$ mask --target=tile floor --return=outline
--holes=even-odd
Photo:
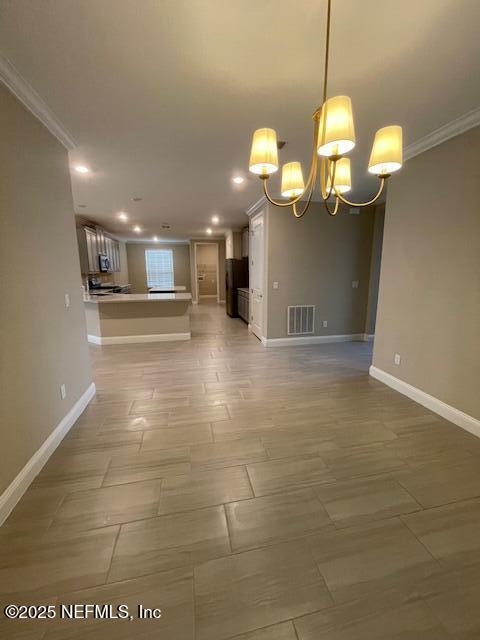
[[[161,620],[73,620],[10,621],[0,616],[0,637],[10,640],[121,640],[125,638],[186,640],[472,640],[480,636],[480,441],[367,376],[372,345],[358,342],[311,347],[264,349],[240,320],[227,319],[223,308],[209,303],[192,309],[193,339],[187,343],[91,347],[97,395],[0,530],[0,603],[71,603],[128,604],[135,614],[137,605],[162,608]]]

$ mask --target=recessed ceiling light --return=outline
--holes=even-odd
[[[241,176],[236,176],[233,178],[233,182],[236,184],[241,184],[243,183],[245,179]]]
[[[210,235],[212,234],[212,230],[211,228],[207,228],[206,231],[207,234]]]
[[[74,168],[76,172],[83,174],[89,173],[89,168],[83,165],[76,165]]]
[[[154,242],[158,242],[159,240],[157,236],[153,236],[153,240]]]
[[[219,222],[219,217],[217,216],[212,216],[211,220],[213,224],[218,224]]]
[[[119,212],[118,214],[118,218],[123,221],[126,222],[128,220],[128,216],[127,213],[123,212]]]
[[[133,231],[137,233],[140,233],[142,230],[140,226],[137,225],[133,227]]]

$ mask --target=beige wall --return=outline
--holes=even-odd
[[[0,494],[9,485],[91,383],[91,372],[86,338],[85,319],[79,276],[79,260],[75,228],[67,152],[42,124],[27,111],[4,86],[0,84],[0,210],[1,222],[0,245],[1,308],[0,449],[2,453],[0,468]],[[64,382],[68,393],[65,401],[60,398],[60,386]],[[70,295],[71,306],[67,309],[64,303],[65,292]]]
[[[372,336],[375,332],[375,327],[377,308],[382,253],[385,212],[385,205],[381,204],[375,208],[370,270],[368,300],[367,304],[365,333]]]
[[[391,180],[387,200],[374,359],[375,366],[476,418],[480,418],[480,213],[479,204],[480,166],[478,162],[480,151],[480,128],[476,128],[444,143],[408,161],[400,173]],[[401,355],[401,365],[393,364],[395,352]]]
[[[347,208],[343,209],[334,217],[329,216],[321,203],[314,203],[307,214],[301,219],[296,219],[289,210],[271,207],[267,209],[266,239],[267,295],[267,338],[287,338],[287,305],[316,305],[315,335],[336,335],[364,333],[365,329],[370,273],[371,252],[374,221],[374,207],[363,209],[359,215],[350,215]],[[351,288],[354,280],[360,281],[357,289]],[[273,289],[273,281],[279,282],[279,289]],[[322,326],[322,320],[327,320],[328,328]]]
[[[194,248],[197,243],[202,243],[206,242],[218,244],[219,275],[219,295],[221,303],[225,301],[225,270],[226,250],[225,239],[195,239],[190,240],[190,256],[191,272],[192,294],[192,298],[195,302],[197,299],[197,289],[195,279],[194,266],[195,262],[195,252]]]
[[[188,244],[168,243],[127,243],[127,256],[129,280],[132,285],[132,292],[137,293],[144,293],[148,291],[146,279],[145,249],[170,249],[173,251],[174,273],[174,285],[185,286],[188,293],[191,289],[190,274],[190,253]]]

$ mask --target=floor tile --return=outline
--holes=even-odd
[[[188,446],[203,443],[213,442],[212,432],[209,424],[202,423],[185,426],[178,425],[173,428],[167,428],[148,431],[144,432],[143,440],[141,448],[141,451],[148,451],[158,449],[165,449],[177,447]]]
[[[339,428],[335,430],[334,436],[334,440],[340,447],[351,447],[380,442],[389,442],[397,439],[397,435],[391,430],[385,427],[381,422],[371,420],[369,421],[351,420],[349,421],[339,421]]]
[[[397,470],[406,468],[406,463],[397,456],[382,443],[376,443],[368,445],[349,447],[325,452],[320,454],[335,478],[339,480],[352,478],[365,478],[377,475],[389,473]]]
[[[388,590],[385,592],[310,614],[294,621],[299,640],[386,640],[450,640],[450,637],[426,604],[420,600],[406,597],[402,592]]]
[[[436,465],[425,466],[418,469],[396,473],[395,476],[406,489],[423,507],[428,508],[480,496],[480,465],[468,463],[455,467],[440,468]]]
[[[37,539],[33,537],[10,540],[9,544],[0,544],[0,595],[11,594],[13,599],[16,593],[32,592],[38,595],[55,595],[61,590],[83,588],[103,583],[106,578],[119,529],[118,525],[90,531],[51,537],[47,534]]]
[[[159,513],[163,514],[189,510],[209,506],[217,505],[229,502],[251,498],[253,494],[245,467],[237,466],[228,468],[196,472],[179,476],[167,477],[162,482]]]
[[[168,425],[168,413],[163,413],[157,414],[153,413],[139,416],[132,416],[117,418],[111,418],[104,421],[100,427],[99,431],[106,434],[111,433],[118,433],[119,431],[136,432],[140,432],[160,428]]]
[[[111,456],[107,453],[89,453],[85,452],[81,453],[72,453],[64,452],[63,448],[54,453],[32,484],[33,487],[63,486],[70,491],[77,490],[100,487],[109,464]]]
[[[298,640],[294,627],[292,622],[284,622],[253,631],[245,634],[237,635],[230,640]]]
[[[142,482],[111,486],[72,493],[65,498],[55,515],[50,530],[56,533],[67,529],[78,530],[84,530],[116,524],[124,523],[157,515],[160,493],[161,480]]]
[[[227,419],[230,417],[225,406],[183,407],[173,409],[169,412],[168,423],[170,425],[190,424],[203,422],[210,423]]]
[[[438,576],[434,576],[421,582],[417,587],[417,592],[423,599],[433,613],[455,640],[477,640],[480,636],[480,565],[476,564],[470,567],[463,567],[454,571],[445,571]]]
[[[183,474],[189,472],[191,468],[190,461],[190,456],[188,448],[181,447],[164,450],[145,451],[128,456],[113,456],[109,467],[104,479],[103,486],[108,486],[118,484],[123,484],[167,477],[170,476]]]
[[[156,518],[130,523],[122,526],[116,546],[108,581],[112,582],[172,568],[189,566],[230,553],[227,525],[223,505],[176,514],[160,516]]]
[[[247,465],[247,470],[249,474],[255,494],[259,496],[286,491],[290,489],[306,487],[327,482],[333,482],[334,478],[327,468],[322,458],[316,458],[285,460],[277,460]]]
[[[143,415],[151,413],[162,413],[167,412],[178,407],[185,407],[189,405],[189,401],[188,397],[174,396],[170,397],[166,397],[143,400],[135,400],[132,405],[130,412],[131,415]]]
[[[409,528],[435,558],[439,559],[443,565],[455,567],[480,562],[480,499],[430,509],[417,513],[404,516],[402,518]]]
[[[9,536],[16,537],[23,533],[30,534],[34,531],[38,534],[47,530],[51,523],[56,512],[67,494],[67,489],[62,487],[52,487],[38,488],[31,486],[25,493],[8,518],[0,528],[0,541],[3,539],[8,540]]]
[[[392,586],[400,587],[409,586],[419,580],[439,570],[439,566],[425,548],[402,522],[396,518],[378,523],[318,534],[309,539],[314,557],[330,591],[337,603],[348,601],[373,591],[379,591]]]
[[[192,446],[191,451],[192,468],[195,470],[203,470],[233,466],[240,465],[244,465],[248,463],[266,459],[266,454],[261,442],[258,438],[245,438],[245,439]]]
[[[220,640],[309,613],[331,605],[331,598],[307,548],[297,541],[242,553],[208,562],[195,567],[196,621],[197,640]]]
[[[365,480],[351,480],[322,485],[314,488],[316,494],[322,503],[331,519],[337,527],[345,527],[388,518],[397,515],[417,511],[422,508],[396,480],[387,478],[374,478]]]
[[[245,550],[285,541],[313,533],[327,526],[331,526],[331,522],[322,506],[311,489],[304,489],[293,492],[255,498],[227,504],[225,508],[233,551]]]
[[[119,605],[127,605],[129,613],[135,618],[131,621],[127,620],[104,620],[91,618],[87,620],[68,620],[58,621],[54,628],[48,632],[45,640],[118,640],[136,638],[143,640],[156,640],[161,637],[170,640],[194,640],[194,614],[193,575],[191,569],[177,569],[140,578],[103,585],[89,589],[62,594],[59,599],[64,604],[101,604],[112,605],[114,612]],[[138,605],[146,608],[161,609],[161,617],[157,619],[138,619]]]

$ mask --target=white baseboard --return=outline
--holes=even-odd
[[[374,340],[375,336],[375,334],[370,334],[364,333],[363,336],[363,341],[370,342]]]
[[[371,376],[430,410],[436,413],[444,418],[480,438],[480,420],[473,417],[427,393],[407,383],[372,365],[369,370]]]
[[[104,337],[92,335],[88,335],[88,341],[94,344],[101,345],[129,344],[155,342],[174,341],[183,341],[191,339],[191,332],[186,332],[184,333],[152,334],[140,335]]]
[[[8,487],[0,497],[0,526],[2,525],[30,485],[34,479],[42,469],[50,457],[79,417],[95,394],[95,384],[91,383],[87,389],[55,428],[38,450],[34,454]]]
[[[286,338],[262,338],[262,343],[265,347],[292,346],[300,346],[320,344],[355,341],[363,341],[365,333],[359,334],[332,335],[314,336],[294,336]]]

